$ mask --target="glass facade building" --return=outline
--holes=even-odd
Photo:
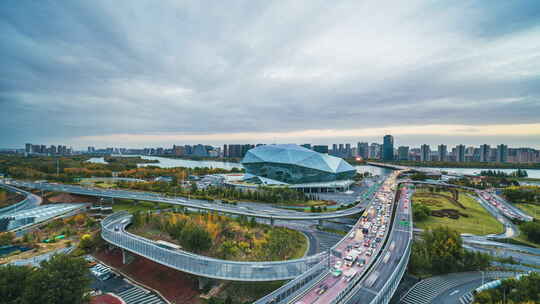
[[[247,174],[274,180],[289,184],[327,182],[352,179],[356,173],[356,169],[341,158],[319,153],[297,145],[287,144],[289,145],[266,145],[257,147],[252,149],[247,152],[242,162]]]

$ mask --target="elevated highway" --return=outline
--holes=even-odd
[[[306,213],[270,207],[260,208],[255,209],[246,207],[215,203],[201,200],[180,198],[181,197],[168,197],[153,193],[121,190],[108,190],[82,187],[78,186],[62,184],[42,183],[19,181],[11,181],[9,185],[34,189],[39,189],[47,191],[62,192],[96,197],[126,199],[171,204],[196,209],[213,211],[268,219],[272,220],[276,219],[289,220],[322,220],[350,216],[363,212],[364,209],[358,205],[351,208],[337,211],[321,213]]]

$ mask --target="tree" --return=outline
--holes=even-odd
[[[0,246],[8,245],[12,244],[13,241],[15,237],[15,234],[12,232],[2,232],[4,233],[0,233]]]
[[[22,297],[22,303],[36,303],[45,304],[68,303],[78,304],[81,303],[87,303],[89,299],[84,295],[89,289],[91,281],[86,264],[85,260],[81,258],[76,258],[65,255],[55,255],[48,261],[42,262],[39,270],[33,272],[28,278],[25,291]]]
[[[21,303],[21,298],[25,291],[27,285],[27,281],[32,272],[31,268],[23,266],[18,266],[8,265],[4,267],[0,267],[0,298],[2,301],[2,303],[9,304],[17,304]]]
[[[431,210],[428,206],[421,204],[414,204],[413,207],[413,217],[414,221],[419,222],[426,220],[431,214]]]

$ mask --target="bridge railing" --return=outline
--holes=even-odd
[[[0,182],[0,187],[4,188],[11,191],[15,191],[24,193],[26,196],[23,200],[15,204],[2,208],[0,208],[0,216],[4,216],[8,213],[17,211],[24,208],[27,203],[31,200],[30,196],[31,194],[27,192],[17,188],[8,185],[2,184]]]
[[[300,296],[304,292],[306,285],[310,287],[315,285],[327,275],[328,264],[329,256],[328,256],[316,266],[304,273],[298,277],[253,303],[256,304],[269,304],[288,303],[292,300]],[[368,190],[368,199],[372,204],[374,196],[377,191],[381,187],[382,183],[378,182]],[[337,242],[331,249],[332,250],[336,248],[350,236],[348,232],[344,237]],[[351,230],[352,231],[358,228],[358,221]]]
[[[411,252],[413,241],[413,230],[412,213],[409,208],[409,237],[407,243],[406,248],[395,270],[374,299],[369,304],[386,304],[390,301],[399,285],[402,278],[407,268]]]
[[[324,259],[324,254],[320,254],[294,260],[270,262],[243,262],[222,260],[202,256],[179,250],[170,250],[159,246],[152,241],[144,238],[135,236],[123,231],[123,227],[131,220],[132,216],[125,212],[120,212],[112,215],[103,220],[101,234],[104,240],[112,244],[145,257],[151,260],[178,270],[206,277],[226,280],[249,281],[264,281],[285,280],[294,278],[304,273],[318,264]]]

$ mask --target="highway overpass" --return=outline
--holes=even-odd
[[[10,185],[34,189],[40,189],[46,191],[62,192],[96,197],[126,199],[171,204],[196,209],[220,212],[274,220],[274,219],[289,220],[323,220],[349,216],[363,212],[364,208],[357,206],[347,209],[337,211],[320,213],[311,213],[288,210],[276,208],[269,206],[262,208],[251,209],[246,207],[217,203],[201,200],[181,198],[179,197],[167,197],[155,193],[120,190],[109,190],[83,187],[73,185],[46,183],[42,183],[19,181],[10,181]]]

